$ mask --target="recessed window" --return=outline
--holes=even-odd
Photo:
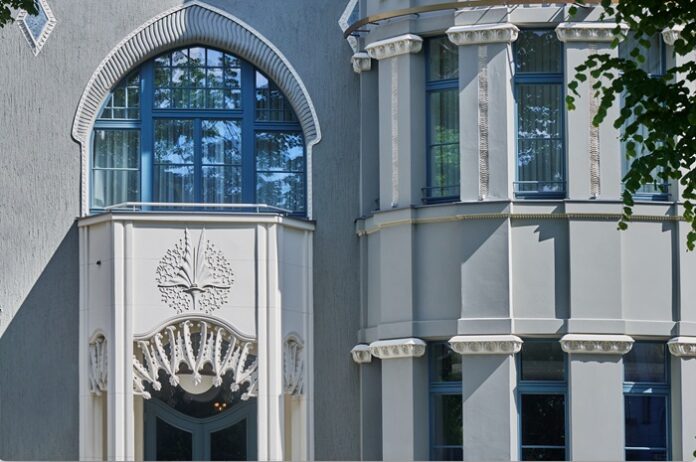
[[[91,204],[93,211],[130,203],[140,203],[147,210],[182,208],[190,209],[256,211],[262,208],[245,206],[252,204],[266,204],[265,210],[304,215],[306,210],[306,165],[304,140],[300,126],[289,102],[274,83],[250,64],[233,55],[215,49],[193,46],[168,52],[144,64],[113,89],[103,105],[93,133]],[[239,208],[223,207],[229,204],[247,204]],[[129,209],[140,207],[129,204]]]
[[[434,343],[428,346],[430,373],[430,392],[431,426],[430,432],[431,440],[431,460],[463,460],[463,442],[462,383],[461,357],[452,351],[446,343]]]

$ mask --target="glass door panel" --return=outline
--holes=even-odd
[[[156,460],[175,461],[182,461],[193,460],[193,434],[189,432],[169,424],[160,418],[156,418],[156,433],[155,454]]]
[[[194,183],[195,171],[194,136],[194,120],[159,119],[155,121],[154,132],[154,198],[156,202],[195,202],[195,187]]]
[[[210,433],[210,461],[222,461],[226,460],[237,461],[247,460],[247,420],[245,419],[235,424],[223,429]]]

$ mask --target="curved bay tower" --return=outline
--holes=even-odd
[[[579,85],[575,111],[566,110],[565,96],[575,68],[594,52],[628,56],[637,43],[632,34],[612,49],[614,23],[601,21],[599,7],[587,6],[571,17],[568,5],[430,0],[146,1],[38,0],[39,16],[16,12],[16,23],[0,28],[1,165],[0,203],[0,459],[165,460],[682,460],[696,451],[696,326],[695,257],[688,253],[679,184],[656,183],[641,190],[629,230],[616,231],[627,161],[613,121],[622,106],[618,100],[600,128],[591,123],[599,108],[590,79]],[[657,78],[676,63],[672,46],[679,31],[667,30],[651,38],[642,67]]]

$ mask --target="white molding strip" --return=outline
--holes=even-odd
[[[514,24],[508,23],[502,24],[493,24],[473,25],[457,26],[449,28],[446,32],[450,41],[458,46],[467,45],[479,45],[497,43],[512,43],[517,39],[519,30]]]
[[[351,355],[354,362],[358,364],[372,363],[372,354],[370,350],[370,346],[366,344],[358,344],[351,349]]]
[[[633,345],[634,341],[632,337],[624,335],[598,335],[576,334],[567,334],[561,338],[560,343],[564,352],[575,354],[606,354],[623,355],[629,352]]]
[[[417,35],[411,34],[405,34],[400,36],[378,41],[366,46],[366,50],[370,57],[374,59],[381,60],[411,53],[417,53],[421,51],[422,47],[423,39]]]
[[[34,56],[38,55],[57,24],[57,20],[50,7],[47,0],[38,0],[37,3],[43,10],[46,16],[47,21],[38,37],[34,37],[26,23],[26,20],[29,15],[26,10],[21,10],[18,14],[15,20],[33,51]]]
[[[371,355],[383,360],[387,359],[410,358],[416,358],[425,355],[426,344],[423,340],[415,338],[403,338],[405,339],[384,340],[373,342],[369,346]]]
[[[596,81],[595,77],[590,74],[588,83],[589,115],[589,138],[590,184],[590,196],[594,199],[599,198],[601,191],[600,156],[600,132],[599,127],[594,125],[593,120],[597,114],[600,106],[599,98],[597,94],[597,90],[593,88]],[[597,44],[594,42],[589,45],[590,54],[595,54],[597,50]]]
[[[521,349],[523,342],[521,338],[513,335],[494,335],[472,336],[467,335],[465,336],[458,336],[452,337],[449,341],[450,348],[460,355],[490,355],[494,354],[503,355],[509,355],[518,353]]]
[[[676,357],[683,357],[692,358],[696,357],[696,337],[677,337],[672,339],[667,342],[668,347],[671,354]]]
[[[615,38],[614,32],[617,26],[617,23],[583,22],[562,22],[555,28],[558,39],[562,42],[612,42]],[[628,32],[628,26],[620,23],[619,27],[623,33]]]
[[[479,153],[479,199],[483,200],[488,196],[489,186],[489,97],[488,64],[488,49],[487,45],[481,45],[478,48],[478,117]]]

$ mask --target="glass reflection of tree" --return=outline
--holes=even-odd
[[[290,132],[258,132],[256,142],[257,150],[256,157],[257,179],[257,200],[261,202],[291,210],[304,210],[304,152],[302,134]]]
[[[431,176],[433,184],[440,191],[434,191],[434,195],[449,195],[454,193],[447,188],[459,183],[459,130],[456,128],[451,128],[438,124],[435,128],[435,138],[438,144],[432,147],[433,151],[431,154],[433,161]]]

